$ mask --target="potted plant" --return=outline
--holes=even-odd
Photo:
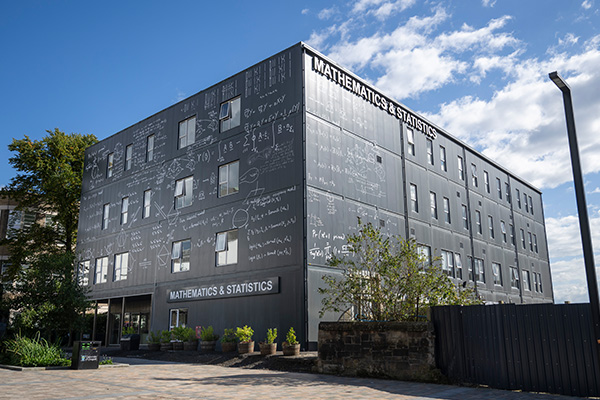
[[[200,347],[203,352],[213,352],[215,349],[217,340],[220,336],[215,334],[212,326],[205,327],[207,328],[202,328],[200,333],[201,339]]]
[[[134,350],[139,350],[140,336],[136,333],[136,329],[132,326],[124,326],[121,333],[120,346],[121,350],[125,351]]]
[[[173,350],[173,345],[171,341],[172,339],[172,332],[169,330],[164,330],[160,332],[160,350],[163,351]]]
[[[286,337],[286,341],[282,343],[283,356],[298,356],[300,349],[300,345],[296,337],[295,332],[292,326],[288,332],[287,331]]]
[[[243,328],[237,327],[236,332],[236,336],[238,340],[238,344],[237,346],[239,354],[244,354],[249,353],[254,351],[254,341],[252,340],[252,336],[254,332],[251,327],[245,325]]]
[[[183,346],[184,347],[183,343],[186,339],[186,328],[183,326],[177,326],[172,329],[173,341],[172,339],[173,345],[173,350],[183,350]]]
[[[221,342],[222,352],[233,352],[236,348],[237,342],[235,333],[233,328],[227,328],[225,329],[224,330],[223,337],[221,338]]]
[[[156,351],[160,350],[161,344],[161,337],[160,333],[151,332],[148,336],[148,349],[151,351]]]
[[[198,340],[196,336],[196,333],[194,329],[190,327],[186,327],[185,329],[184,327],[183,338],[184,336],[183,343],[183,349],[187,351],[192,351],[197,350],[198,346]]]
[[[277,347],[277,343],[274,342],[277,337],[277,328],[269,328],[267,332],[267,336],[264,342],[259,343],[261,355],[272,355],[276,353]]]

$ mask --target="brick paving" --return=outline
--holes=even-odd
[[[126,360],[133,364],[128,367],[101,368],[96,370],[39,370],[17,371],[0,369],[0,399],[38,400],[43,399],[205,399],[372,399],[417,399],[421,400],[452,399],[463,400],[482,399],[567,400],[575,397],[505,391],[482,388],[474,388],[363,378],[353,378],[314,374],[232,368],[198,364],[169,363],[144,360]]]

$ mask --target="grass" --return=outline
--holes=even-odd
[[[49,344],[48,341],[40,337],[39,333],[32,339],[17,334],[14,339],[6,340],[4,344],[5,352],[4,359],[7,364],[27,367],[54,366],[69,366],[71,362],[65,355],[58,345]]]

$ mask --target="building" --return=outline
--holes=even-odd
[[[542,202],[540,191],[301,42],[88,148],[86,152],[78,243],[81,283],[90,287],[90,296],[110,312],[105,333],[110,343],[117,343],[121,326],[132,325],[144,336],[147,332],[182,325],[213,325],[216,330],[249,324],[259,340],[271,326],[283,333],[293,326],[305,348],[315,348],[321,302],[317,289],[324,274],[333,272],[327,266],[328,255],[346,251],[346,237],[357,230],[357,216],[389,233],[416,239],[425,255],[442,257],[444,271],[459,283],[475,280],[478,293],[489,302],[549,302],[553,299]]]

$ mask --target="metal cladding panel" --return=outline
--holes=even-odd
[[[78,247],[81,259],[91,260],[90,283],[93,298],[125,295],[134,288],[150,284],[240,273],[303,264],[303,139],[301,46],[295,46],[154,115],[86,149],[86,163],[84,172]],[[217,233],[238,229],[238,256],[236,264],[215,267],[215,243]],[[190,271],[170,273],[173,242],[185,239],[191,240]],[[239,190],[223,196],[219,192],[219,168],[231,162],[239,162]],[[240,98],[239,126],[221,126],[219,119],[221,104]],[[129,257],[127,280],[112,281],[114,254],[128,251]],[[103,256],[109,257],[108,281],[102,284],[92,285],[94,259]],[[191,205],[176,207],[177,182],[190,177]],[[179,140],[180,122],[195,117],[195,125],[188,126],[189,143],[184,147]],[[144,193],[151,190],[150,214],[144,218]],[[108,228],[102,230],[103,204],[109,204]],[[128,197],[127,222],[122,224],[122,200]],[[112,176],[108,177],[108,158],[113,159]],[[151,157],[149,153],[149,137],[154,138]],[[132,157],[127,163],[127,148],[130,144]],[[295,279],[293,283],[303,288],[303,279]]]
[[[386,209],[393,212],[403,213],[402,196],[401,157],[333,125],[308,115],[306,122],[307,169],[307,185],[329,191],[368,204]]]

